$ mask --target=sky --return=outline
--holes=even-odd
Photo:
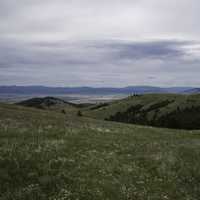
[[[200,87],[200,28],[199,24],[200,14],[200,0],[100,0],[0,0],[0,85],[30,85],[63,86],[121,87],[135,85],[147,85],[167,87],[176,86],[191,86]]]

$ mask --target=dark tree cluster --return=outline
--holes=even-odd
[[[83,116],[81,111],[80,110],[77,112],[77,116],[81,117],[82,116]]]
[[[101,103],[97,105],[90,108],[90,110],[97,110],[98,109],[109,105],[109,103]]]
[[[164,107],[173,102],[174,101],[170,101],[166,100],[168,101],[164,101],[156,103],[152,105],[145,109],[143,105],[138,105],[130,107],[130,108],[123,112],[118,112],[115,114],[106,119],[106,120],[111,121],[123,122],[128,123],[144,125],[149,125],[151,126],[162,127],[180,129],[200,129],[200,106],[190,106],[183,108],[179,106],[176,107],[173,111],[168,113],[169,112],[162,113],[162,115],[159,115],[160,109]],[[149,113],[151,113],[151,117],[149,117]]]

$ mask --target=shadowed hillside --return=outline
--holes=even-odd
[[[17,104],[20,105],[29,107],[42,108],[40,109],[49,108],[55,106],[71,105],[73,105],[63,100],[57,98],[51,97],[46,97],[42,98],[34,98],[27,100],[23,101]]]
[[[43,98],[34,98],[30,99],[17,103],[17,105],[19,105],[23,106],[36,108],[49,110],[53,110],[65,113],[68,112],[68,113],[77,111],[78,105],[73,104],[65,101],[61,99],[52,97],[45,97]]]
[[[186,95],[164,94],[150,94],[146,95],[134,95],[122,100],[116,101],[109,104],[101,106],[95,108],[93,107],[85,112],[85,115],[92,117],[103,119],[111,121],[115,121],[136,124],[153,126],[162,127],[182,129],[200,129],[200,95]]]

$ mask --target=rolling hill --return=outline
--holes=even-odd
[[[58,111],[58,112],[69,113],[76,112],[78,107],[79,106],[72,103],[67,102],[61,99],[53,97],[45,97],[43,98],[33,98],[17,103],[17,105],[42,109]]]
[[[20,105],[30,107],[43,108],[55,106],[59,105],[63,105],[61,106],[68,104],[69,106],[69,103],[65,101],[58,98],[50,97],[46,97],[42,98],[34,98],[23,101],[18,103],[18,105]]]
[[[103,104],[96,107],[92,106],[83,113],[87,116],[99,119],[129,123],[136,124],[152,126],[171,128],[184,129],[200,129],[200,95],[189,95],[167,94],[148,94],[144,95],[134,95],[122,100],[115,101],[108,104]]]
[[[184,200],[190,199],[193,200],[199,199],[200,193],[200,169],[199,165],[200,161],[200,131],[195,131],[173,130],[132,125],[128,124],[118,123],[77,116],[72,113],[69,116],[53,110],[37,109],[16,105],[4,104],[0,104],[0,199],[5,200],[59,200],[64,199],[79,200],[100,200],[104,199],[111,200],[133,199],[142,200],[146,199],[151,200],[169,199]],[[129,106],[133,99],[125,100],[120,104]],[[150,97],[142,97],[144,101],[148,102]],[[177,97],[174,96],[168,96],[169,101]],[[112,106],[116,107],[115,104],[120,103],[116,101]],[[155,99],[155,95],[150,98]],[[161,100],[165,97],[159,97]]]

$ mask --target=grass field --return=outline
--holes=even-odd
[[[63,114],[52,111],[48,111],[30,108],[26,108],[14,105],[0,104],[0,200],[47,200],[115,200],[159,200],[163,199],[178,200],[199,200],[200,192],[200,131],[186,131],[137,126],[112,122],[107,122],[73,115]]]

